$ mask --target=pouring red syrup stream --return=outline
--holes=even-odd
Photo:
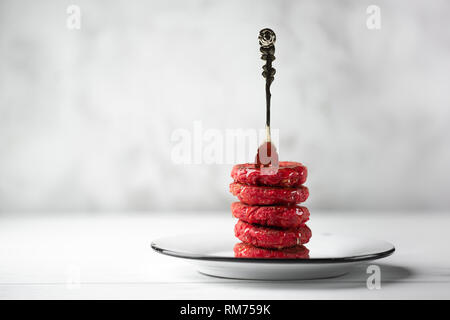
[[[257,168],[270,166],[277,169],[279,164],[278,155],[276,148],[271,141],[270,124],[270,101],[271,97],[270,86],[273,81],[276,70],[272,67],[272,63],[275,59],[274,52],[275,54],[275,48],[274,44],[276,40],[276,35],[271,29],[265,28],[260,31],[259,36],[260,51],[262,54],[261,59],[266,61],[265,66],[264,64],[262,74],[266,81],[265,87],[266,95],[266,140],[258,149],[255,161],[255,165]]]

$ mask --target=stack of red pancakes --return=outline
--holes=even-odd
[[[309,212],[307,208],[298,204],[306,201],[309,195],[308,187],[304,186],[307,176],[307,168],[299,162],[280,162],[277,170],[269,170],[263,167],[257,167],[253,164],[238,164],[233,167],[231,175],[234,181],[230,186],[230,192],[238,198],[241,202],[234,202],[231,207],[233,216],[239,219],[235,227],[235,236],[243,242],[235,245],[234,252],[236,257],[255,258],[309,258],[309,250],[303,245],[308,242],[311,236],[311,231],[305,224],[309,219]]]

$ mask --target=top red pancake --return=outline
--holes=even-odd
[[[307,176],[307,168],[300,163],[296,162],[281,161],[283,162],[279,162],[279,169],[271,171],[271,167],[259,168],[251,163],[235,165],[232,170],[231,175],[235,182],[249,185],[264,186],[289,187],[297,187],[305,183]],[[265,170],[269,169],[269,173]]]

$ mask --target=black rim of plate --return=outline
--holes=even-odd
[[[304,264],[343,263],[357,262],[380,259],[392,255],[396,248],[391,244],[392,248],[388,250],[376,253],[364,255],[353,256],[334,258],[321,258],[299,259],[277,259],[255,258],[245,258],[227,257],[199,255],[179,252],[162,248],[158,246],[154,241],[151,244],[152,249],[159,253],[174,257],[195,260],[206,261],[229,262],[239,262],[246,263],[244,262],[267,263],[300,263]]]

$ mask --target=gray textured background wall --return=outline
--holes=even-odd
[[[310,207],[327,209],[414,210],[450,210],[450,55],[449,1],[162,1],[42,1],[0,0],[0,212],[170,210],[227,210],[232,198],[228,193],[230,165],[176,165],[171,162],[171,133],[178,128],[191,129],[196,119],[208,128],[262,128],[264,124],[264,104],[263,83],[256,36],[262,27],[272,27],[278,36],[275,66],[278,71],[273,86],[273,125],[280,129],[280,152],[283,159],[302,161],[309,166]],[[81,30],[68,30],[66,9],[69,4],[81,6]],[[371,3],[381,7],[381,30],[368,30],[366,9]]]

